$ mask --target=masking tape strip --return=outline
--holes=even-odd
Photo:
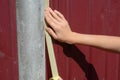
[[[54,52],[52,41],[50,35],[46,32],[45,31],[46,37],[46,41],[48,52],[50,63],[52,74],[52,78],[49,79],[52,80],[58,80],[60,78],[58,72],[56,61],[55,57]],[[44,0],[44,4],[45,2],[44,6],[46,9],[49,5],[49,0]],[[46,24],[45,25],[46,27]]]

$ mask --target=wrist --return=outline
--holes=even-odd
[[[86,45],[87,43],[88,41],[89,43],[89,37],[84,34],[73,32],[71,36],[71,40],[70,38],[71,42],[70,44],[79,44]]]
[[[78,33],[74,32],[71,32],[69,35],[69,37],[65,42],[69,44],[76,44],[77,42],[76,43],[77,39]]]

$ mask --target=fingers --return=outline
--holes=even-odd
[[[57,21],[61,21],[62,20],[61,17],[59,17],[50,7],[49,10],[51,14]]]
[[[56,15],[63,19],[66,19],[64,17],[59,11],[55,10],[53,11],[57,14]]]
[[[50,25],[53,26],[55,25],[52,23],[57,23],[56,19],[54,19],[54,18],[50,13],[49,11],[45,11],[45,18]]]
[[[51,28],[47,27],[46,26],[46,31],[55,39],[57,39],[57,35],[55,33]]]
[[[56,25],[60,24],[58,23],[60,22],[56,20],[54,16],[53,18],[53,14],[55,16],[57,15],[52,11],[53,10],[48,8],[45,12],[45,18],[48,24],[55,30],[56,30]]]
[[[61,78],[57,79],[60,80],[64,80]]]
[[[47,8],[45,11],[45,19],[47,23],[48,23],[50,27],[47,27],[46,30],[53,38],[57,40],[63,42],[68,40],[64,39],[65,37],[64,38],[65,34],[67,36],[66,34],[68,34],[66,33],[71,31],[69,27],[69,25],[67,21],[64,17],[59,11],[55,10],[54,11],[50,8]]]

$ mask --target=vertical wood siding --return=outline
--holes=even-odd
[[[65,80],[120,80],[120,54],[118,54],[102,50],[87,46],[78,45],[74,46],[72,45],[68,45],[54,41],[54,45],[57,62],[59,70],[61,77]],[[50,0],[50,4],[53,9],[56,9],[63,13],[69,22],[72,30],[76,32],[89,34],[98,34],[109,35],[120,36],[120,0]],[[49,71],[50,71],[49,65],[47,65],[47,77],[51,75]]]
[[[16,13],[15,15],[16,11],[15,6],[16,6],[15,4],[15,0],[0,0],[0,80],[18,80],[18,67],[17,52],[17,43],[16,38],[17,40],[16,35]]]

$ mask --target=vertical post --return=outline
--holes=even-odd
[[[44,30],[43,23],[44,21],[43,16],[44,18],[43,13],[44,6],[43,3],[45,1],[41,0],[16,0],[17,14],[17,26],[18,42],[18,46],[19,62],[19,80],[45,80],[45,54],[44,37]]]

